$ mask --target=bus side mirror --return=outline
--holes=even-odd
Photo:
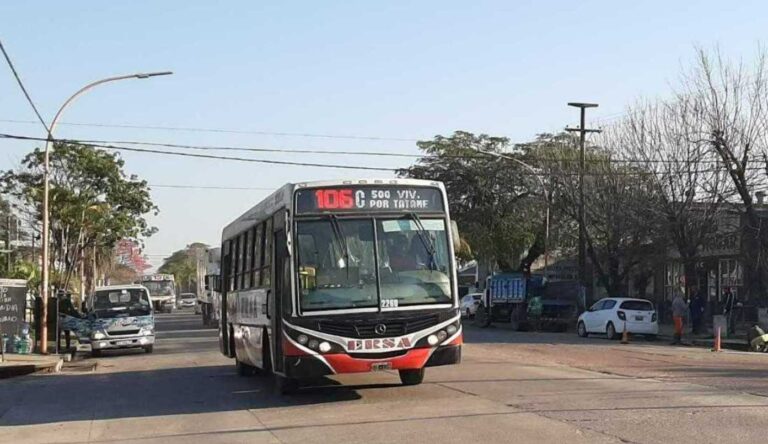
[[[204,278],[204,288],[206,291],[210,290],[210,277],[209,275],[205,275]]]
[[[451,219],[451,233],[454,251],[455,255],[461,248],[461,240],[458,228],[457,222]]]

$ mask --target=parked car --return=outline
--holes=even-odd
[[[653,305],[650,301],[642,299],[624,298],[604,298],[597,302],[585,312],[580,315],[577,322],[577,332],[579,336],[586,337],[590,334],[606,334],[610,340],[620,337],[625,328],[628,333],[643,335],[650,339],[655,339],[658,333],[658,317]]]
[[[193,293],[182,293],[179,297],[177,304],[177,308],[181,309],[182,308],[190,308],[194,307],[197,303],[197,296]]]
[[[481,301],[482,293],[471,293],[464,296],[461,300],[460,308],[462,316],[469,318],[475,315],[477,308]]]

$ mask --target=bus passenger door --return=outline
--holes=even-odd
[[[282,321],[284,300],[291,298],[290,274],[290,258],[288,254],[286,233],[282,223],[278,224],[279,217],[275,217],[274,248],[274,291],[269,296],[269,300],[270,308],[268,312],[272,318],[272,342],[274,353],[273,369],[280,373],[284,372],[284,365],[282,345]]]
[[[234,350],[230,350],[230,343],[228,319],[228,305],[229,281],[230,255],[228,245],[225,245],[225,252],[222,256],[220,291],[219,318],[219,343],[221,353],[229,357],[234,356]]]

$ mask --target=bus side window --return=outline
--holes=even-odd
[[[262,244],[263,246],[262,252],[263,252],[262,258],[263,257],[261,269],[261,278],[262,286],[267,287],[271,286],[271,265],[273,261],[272,241],[273,237],[273,227],[272,218],[268,218],[265,223],[263,232],[264,235]]]
[[[252,287],[252,283],[251,276],[250,269],[251,271],[252,253],[253,249],[252,246],[253,238],[252,231],[253,230],[249,229],[242,235],[244,243],[243,268],[243,275],[242,280],[243,284],[243,288],[247,289]]]
[[[245,250],[246,242],[245,233],[238,236],[238,273],[237,284],[239,289],[244,289],[245,265]]]
[[[261,281],[261,271],[263,256],[262,250],[263,240],[263,224],[258,224],[254,229],[253,257],[253,262],[251,271],[253,279],[254,286],[262,286]]]
[[[233,269],[234,261],[232,251],[232,240],[228,240],[224,242],[223,249],[223,261],[222,259],[223,271],[224,287],[229,291],[234,291],[234,282]]]

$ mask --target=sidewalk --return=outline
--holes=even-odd
[[[700,347],[714,347],[714,334],[707,328],[707,332],[696,335],[690,334],[690,327],[686,326],[683,336],[683,342]],[[749,345],[746,339],[746,333],[737,331],[737,334],[721,338],[721,348],[728,349],[744,351],[748,350]],[[674,326],[669,324],[660,324],[658,337],[660,341],[671,342],[674,337]]]
[[[36,372],[44,372],[55,373],[61,370],[64,360],[63,356],[55,355],[41,355],[29,354],[25,355],[15,354],[5,354],[5,360],[0,363],[0,379],[23,375]]]

